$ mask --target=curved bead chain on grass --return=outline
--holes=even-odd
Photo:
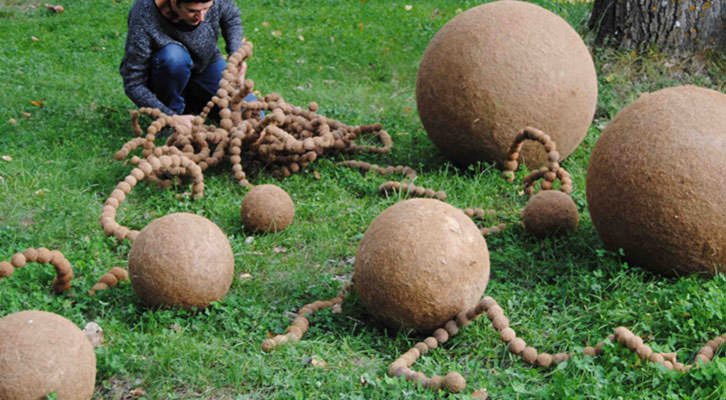
[[[409,183],[392,181],[388,181],[379,186],[379,192],[387,196],[389,192],[398,192],[406,194],[408,196],[414,196],[419,197],[432,198],[444,201],[448,198],[444,191],[436,191]]]
[[[378,165],[356,160],[347,160],[337,163],[340,165],[356,168],[364,172],[373,171],[381,175],[385,175],[395,173],[403,173],[407,179],[413,179],[417,177],[416,171],[410,167],[401,165],[382,167]]]
[[[54,266],[57,275],[52,284],[53,290],[57,295],[70,289],[70,283],[73,277],[73,271],[70,263],[59,250],[52,250],[42,247],[37,249],[33,248],[28,248],[23,252],[15,253],[12,257],[10,262],[6,261],[0,262],[0,280],[9,276],[14,272],[14,269],[23,267],[29,262],[36,262],[42,264],[50,264]]]
[[[444,388],[455,393],[459,392],[466,388],[466,381],[464,377],[457,372],[450,372],[444,377],[435,375],[430,378],[423,373],[414,371],[410,368],[420,357],[444,343],[450,338],[458,334],[460,329],[467,326],[484,312],[484,305],[482,300],[474,307],[469,310],[460,313],[453,319],[446,322],[443,327],[435,330],[432,335],[417,344],[389,365],[388,370],[388,374],[395,377],[403,376],[408,380],[413,381],[427,388],[434,390],[438,390]]]
[[[514,171],[518,168],[519,164],[518,160],[520,156],[521,148],[526,140],[536,141],[542,144],[547,154],[547,166],[550,172],[556,173],[559,168],[559,163],[560,155],[556,148],[555,142],[545,133],[538,129],[531,127],[525,127],[521,133],[516,136],[508,151],[507,160],[504,164],[504,169],[501,174],[507,181],[512,182],[514,179]],[[554,181],[554,176],[552,181]]]
[[[301,308],[293,322],[287,329],[285,334],[275,336],[262,342],[262,350],[268,352],[288,342],[296,342],[300,340],[304,334],[309,329],[310,323],[308,316],[319,310],[337,305],[342,305],[345,298],[351,287],[351,283],[347,283],[334,299],[326,301],[316,301],[306,305]]]
[[[204,184],[201,168],[187,157],[176,155],[156,157],[152,155],[144,159],[139,159],[138,164],[125,179],[118,184],[105,202],[100,218],[101,224],[106,235],[113,235],[120,240],[126,239],[134,241],[139,232],[117,224],[115,219],[117,210],[136,184],[146,178],[153,177],[160,172],[164,172],[174,175],[191,175],[194,180],[192,188],[192,198],[198,198],[203,196]]]
[[[572,193],[573,187],[570,175],[563,167],[559,167],[553,178],[553,174],[548,167],[542,167],[539,169],[532,172],[523,179],[523,187],[526,194],[531,196],[534,192],[534,183],[543,177],[544,179],[541,185],[542,190],[552,190],[553,182],[557,179],[561,181],[560,191],[568,195]]]
[[[96,292],[105,290],[110,287],[116,287],[120,281],[128,281],[128,274],[127,270],[119,267],[113,267],[110,271],[101,276],[99,280],[88,292],[89,296],[94,296]]]

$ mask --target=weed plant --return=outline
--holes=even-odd
[[[324,310],[312,318],[312,327],[300,342],[265,355],[259,345],[268,334],[282,332],[290,321],[290,313],[312,300],[334,297],[352,271],[357,244],[374,217],[401,197],[384,198],[376,190],[384,178],[335,165],[340,158],[320,159],[303,172],[278,182],[263,171],[251,182],[279,184],[296,203],[296,217],[290,228],[277,234],[250,235],[240,226],[239,207],[246,190],[234,182],[228,162],[206,172],[206,197],[192,201],[186,182],[165,191],[142,182],[119,209],[119,223],[137,229],[165,214],[181,211],[197,213],[215,221],[228,235],[235,253],[236,277],[227,297],[202,311],[154,310],[141,305],[128,282],[90,298],[85,292],[112,266],[125,266],[130,245],[104,235],[98,221],[104,199],[133,166],[110,160],[123,143],[132,138],[127,111],[135,107],[125,96],[118,70],[126,35],[126,18],[132,0],[66,1],[63,15],[24,1],[0,0],[0,156],[0,210],[0,260],[28,247],[60,249],[75,267],[74,293],[58,296],[51,294],[52,268],[31,264],[0,282],[0,317],[26,308],[57,312],[81,326],[93,320],[105,329],[105,345],[98,349],[97,399],[120,399],[133,393],[147,399],[431,399],[443,396],[386,374],[386,366],[420,339],[405,332],[391,332],[373,323],[353,294],[338,315]],[[478,4],[474,1],[294,0],[239,1],[246,37],[256,45],[247,73],[261,93],[278,92],[290,103],[302,106],[317,100],[321,114],[352,124],[382,122],[396,142],[391,155],[355,155],[351,157],[384,165],[407,164],[420,171],[415,184],[448,191],[450,203],[460,207],[479,206],[500,211],[485,223],[508,222],[512,228],[488,239],[493,273],[486,293],[499,301],[519,335],[543,352],[577,351],[606,337],[619,324],[631,329],[659,351],[677,351],[680,361],[690,360],[703,344],[726,327],[726,277],[710,278],[663,278],[626,263],[618,252],[605,251],[590,221],[585,200],[585,174],[590,152],[606,122],[642,92],[688,83],[724,90],[724,54],[706,53],[686,59],[673,59],[653,49],[641,52],[593,48],[600,89],[597,115],[581,147],[562,164],[574,175],[576,203],[582,215],[579,231],[560,239],[534,241],[517,224],[526,199],[517,185],[506,183],[490,164],[458,169],[444,159],[427,138],[416,112],[414,87],[418,62],[433,33],[458,13]],[[720,350],[712,362],[685,375],[642,361],[620,346],[609,346],[599,358],[577,357],[550,370],[532,368],[510,354],[485,319],[480,319],[439,349],[422,358],[415,367],[430,375],[459,370],[470,382],[465,394],[442,397],[467,398],[472,390],[484,388],[497,399],[717,399],[726,394],[726,359]],[[591,43],[586,25],[591,3],[537,1],[568,20]],[[327,367],[311,366],[312,357],[326,361]]]

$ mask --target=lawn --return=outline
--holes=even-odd
[[[618,252],[605,251],[589,218],[585,196],[585,177],[590,151],[609,119],[643,92],[689,83],[726,91],[726,55],[710,52],[686,59],[675,59],[654,50],[639,52],[594,48],[586,24],[591,3],[536,2],[565,18],[591,46],[599,78],[599,100],[595,118],[583,143],[562,165],[573,175],[575,200],[581,216],[578,232],[556,239],[535,240],[517,225],[526,199],[518,185],[502,180],[499,171],[487,163],[460,169],[446,161],[428,139],[416,112],[415,83],[418,60],[435,32],[456,14],[480,3],[475,1],[291,0],[240,1],[246,38],[255,45],[248,72],[260,94],[276,92],[295,106],[318,101],[321,114],[352,124],[381,122],[396,142],[390,155],[356,154],[319,159],[302,172],[280,181],[263,172],[250,178],[253,184],[273,183],[285,189],[296,203],[295,221],[287,230],[274,234],[249,234],[240,223],[239,207],[246,190],[234,180],[229,161],[205,172],[205,197],[194,201],[185,182],[166,190],[140,183],[118,210],[119,223],[139,230],[154,218],[180,211],[196,213],[212,220],[228,235],[235,255],[235,279],[226,298],[199,312],[147,308],[136,297],[129,282],[91,297],[86,293],[102,274],[115,266],[125,267],[131,243],[105,236],[98,221],[104,200],[134,166],[113,160],[114,153],[133,137],[128,118],[133,105],[126,97],[118,71],[126,35],[126,18],[132,0],[66,1],[62,15],[24,1],[0,0],[0,241],[0,261],[31,246],[61,250],[74,267],[73,293],[54,296],[50,289],[53,269],[33,263],[0,282],[0,317],[24,309],[39,309],[61,314],[81,327],[92,320],[104,328],[105,344],[97,350],[96,398],[192,399],[323,399],[468,398],[474,390],[485,388],[493,399],[542,398],[589,398],[718,399],[726,392],[726,361],[722,350],[705,366],[684,375],[641,360],[621,346],[607,346],[604,356],[593,358],[578,356],[549,370],[536,369],[509,353],[487,320],[482,317],[444,345],[420,359],[413,367],[429,375],[458,370],[469,380],[467,390],[457,395],[431,392],[401,378],[387,377],[386,367],[422,338],[376,325],[353,294],[338,314],[324,310],[311,317],[311,328],[300,342],[265,354],[259,345],[269,335],[283,332],[300,306],[315,300],[333,298],[351,276],[357,245],[371,220],[402,197],[380,195],[377,188],[386,178],[336,165],[337,160],[357,159],[384,165],[409,165],[420,173],[415,184],[448,192],[448,202],[458,207],[483,207],[498,210],[483,224],[509,223],[509,230],[487,237],[493,271],[486,292],[501,304],[518,335],[543,352],[575,351],[602,340],[620,324],[629,328],[658,351],[676,351],[681,362],[689,362],[706,341],[722,333],[726,322],[726,278],[665,278],[626,263]],[[527,174],[524,170],[517,173],[517,183]]]

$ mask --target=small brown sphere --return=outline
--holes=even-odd
[[[549,237],[568,232],[572,232],[576,230],[579,222],[579,216],[577,208],[574,202],[570,196],[560,191],[552,190],[542,190],[532,197],[524,208],[522,216],[524,225],[527,232],[539,238]]]
[[[416,98],[419,115],[430,139],[448,158],[462,165],[486,160],[505,163],[508,150],[515,137],[528,125],[543,130],[555,141],[563,159],[579,145],[587,132],[596,108],[598,86],[593,61],[587,48],[577,32],[561,17],[537,5],[521,1],[495,1],[472,8],[452,19],[437,32],[426,49],[419,66],[416,87]],[[521,154],[523,159],[531,168],[544,164],[548,156],[539,144],[526,143]]]
[[[593,149],[587,172],[587,201],[593,224],[607,249],[623,249],[626,259],[632,264],[668,275],[693,273],[712,275],[726,267],[726,215],[724,208],[726,200],[726,95],[713,90],[692,86],[679,86],[643,94],[634,102],[619,112],[603,131]]]
[[[175,213],[158,218],[142,229],[133,244],[129,253],[128,270],[130,280],[136,294],[149,306],[178,306],[188,309],[193,307],[205,308],[209,303],[223,298],[231,285],[234,273],[234,257],[228,238],[219,227],[206,218],[191,213]]]
[[[93,396],[96,372],[96,357],[92,346],[83,331],[67,319],[57,314],[41,311],[22,311],[5,316],[0,321],[0,387],[0,399],[33,400],[42,398],[56,391],[59,400],[88,400]]]
[[[486,242],[473,222],[460,210],[446,203],[432,199],[410,199],[395,204],[376,217],[365,233],[358,248],[353,275],[354,286],[362,302],[370,313],[387,325],[397,328],[411,329],[421,332],[429,332],[443,325],[458,314],[475,306],[482,295],[489,279],[489,255]]]
[[[295,211],[293,202],[289,195],[282,189],[276,185],[268,184],[256,186],[250,190],[242,200],[241,209],[241,216],[242,222],[246,229],[256,232],[278,232],[283,230],[290,225],[294,217]]]

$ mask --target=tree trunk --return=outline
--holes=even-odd
[[[690,53],[707,48],[726,50],[726,0],[595,0],[589,24],[590,28],[597,31],[596,43],[630,48],[637,48],[642,46],[656,45],[663,51],[676,54]]]

